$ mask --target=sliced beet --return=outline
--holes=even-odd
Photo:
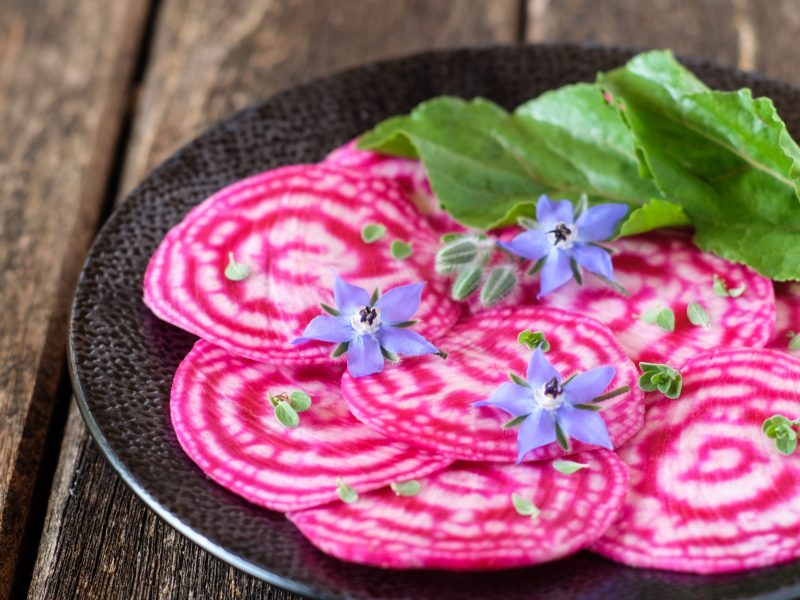
[[[403,364],[372,377],[354,378],[345,373],[342,380],[342,391],[354,415],[366,424],[389,437],[457,459],[481,461],[512,462],[517,460],[517,428],[501,428],[511,417],[505,412],[492,406],[474,407],[473,402],[485,400],[502,384],[508,382],[509,370],[524,376],[532,351],[517,341],[518,334],[525,329],[543,332],[552,347],[545,356],[564,377],[599,366],[612,365],[617,371],[608,391],[627,385],[632,390],[603,403],[602,415],[615,446],[622,444],[641,427],[644,413],[642,392],[637,387],[637,370],[608,329],[596,320],[556,309],[528,306],[503,308],[482,312],[458,324],[436,345],[449,354],[446,360],[431,356],[405,359]],[[526,460],[552,459],[565,453],[555,442],[527,453]],[[574,441],[573,452],[593,447]]]
[[[428,220],[435,229],[441,233],[464,231],[464,227],[455,221],[441,208],[432,190],[425,170],[421,162],[413,159],[384,155],[370,151],[357,149],[357,141],[353,140],[331,152],[324,160],[324,164],[333,164],[348,168],[370,176],[377,176],[391,179],[405,188],[416,207]]]
[[[612,452],[601,450],[577,454],[574,459],[589,466],[570,475],[560,473],[548,462],[508,465],[461,462],[421,480],[421,491],[413,497],[401,497],[386,489],[363,495],[353,504],[337,503],[287,515],[320,550],[343,560],[393,569],[432,568],[454,570],[507,568],[539,564],[572,554],[596,540],[614,519],[623,501],[627,487],[627,469]],[[512,501],[512,493],[531,501],[541,511],[537,518],[518,514]]]
[[[775,319],[774,295],[771,282],[746,266],[734,264],[698,249],[692,242],[689,233],[675,231],[654,233],[621,239],[608,245],[614,249],[613,262],[617,281],[631,293],[630,299],[621,295],[590,274],[585,274],[583,287],[572,281],[542,299],[541,304],[579,312],[595,318],[609,326],[623,347],[635,361],[666,363],[679,369],[687,359],[700,352],[721,347],[764,347],[770,339]],[[659,308],[671,308],[675,317],[675,328],[672,333],[642,320],[643,314]],[[693,325],[687,317],[687,306],[693,302],[701,304],[710,317],[710,326],[706,328]],[[744,284],[746,290],[738,297],[719,297],[714,290],[714,275],[719,277],[732,289]],[[538,291],[538,283],[527,285],[527,301],[533,302]]]
[[[790,350],[789,345],[793,338],[800,333],[800,283],[775,283],[776,321],[774,335],[767,347],[787,351],[796,356],[800,357],[800,350]]]
[[[358,491],[367,491],[429,474],[448,465],[449,460],[385,438],[357,421],[349,412],[339,390],[342,365],[266,365],[235,356],[201,339],[181,364],[174,379],[170,403],[172,424],[183,449],[205,473],[220,484],[256,504],[278,511],[298,510],[337,499],[337,482],[339,478]],[[308,393],[312,399],[311,408],[299,414],[301,424],[294,430],[281,425],[267,396],[296,391]]]
[[[439,236],[404,198],[404,192],[390,180],[355,175],[352,171],[330,166],[293,166],[266,172],[223,189],[196,208],[167,235],[151,259],[145,278],[145,302],[160,317],[236,354],[259,360],[283,364],[328,361],[330,344],[288,345],[314,316],[321,314],[319,302],[333,303],[334,270],[348,282],[370,290],[421,281],[428,281],[416,319],[421,320],[415,329],[432,341],[447,331],[460,315],[461,308],[449,298],[448,282],[435,274],[433,264]],[[243,280],[229,280],[225,275],[230,253],[251,272]],[[369,223],[383,224],[387,233],[370,245],[361,240],[362,229]],[[404,260],[392,257],[391,246],[395,239],[412,243],[413,254]]]
[[[800,558],[800,453],[783,456],[762,431],[762,421],[778,413],[793,418],[800,416],[800,361],[776,351],[760,349],[732,349],[702,354],[690,360],[683,370],[683,393],[677,401],[649,395],[645,426],[618,453],[631,469],[630,490],[620,517],[593,549],[607,557],[633,566],[703,573],[738,571]]]

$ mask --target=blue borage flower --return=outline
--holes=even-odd
[[[332,316],[317,316],[307,325],[301,337],[295,339],[291,342],[294,346],[314,340],[346,345],[348,371],[355,378],[379,373],[383,370],[385,358],[396,360],[396,355],[414,356],[428,354],[441,354],[441,352],[421,335],[407,328],[415,323],[410,320],[419,307],[424,282],[395,287],[380,297],[377,291],[372,297],[365,289],[349,284],[336,274],[334,286],[335,309],[322,305]]]
[[[494,406],[512,415],[515,422],[521,422],[518,434],[518,464],[529,451],[557,441],[568,449],[566,440],[570,438],[609,449],[613,448],[604,420],[589,403],[598,398],[614,378],[617,370],[612,366],[604,366],[591,369],[562,382],[561,374],[550,364],[541,349],[537,347],[530,360],[527,372],[527,381],[517,377],[511,382],[502,384],[487,400],[476,402],[473,406]]]
[[[625,204],[603,204],[587,208],[576,220],[572,203],[568,200],[553,202],[545,194],[539,198],[536,209],[537,227],[523,232],[509,242],[497,242],[501,247],[512,253],[534,261],[541,261],[541,282],[539,298],[562,286],[574,276],[578,279],[577,264],[609,281],[614,281],[612,263],[609,251],[594,244],[611,238],[628,209]]]

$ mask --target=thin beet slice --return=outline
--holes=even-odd
[[[439,237],[404,198],[404,192],[389,180],[357,176],[351,171],[329,166],[293,166],[266,172],[223,189],[196,208],[168,234],[151,259],[145,278],[145,302],[159,317],[237,354],[258,360],[284,364],[328,361],[330,344],[288,345],[313,317],[322,313],[319,302],[333,303],[334,270],[349,283],[369,289],[380,287],[383,291],[401,284],[428,281],[417,317],[417,330],[432,341],[446,332],[459,316],[462,309],[449,298],[448,282],[435,275],[433,265]],[[234,281],[224,276],[230,253],[251,272],[244,280]],[[369,245],[362,240],[362,229],[371,222],[384,225],[387,234]],[[411,243],[414,253],[404,260],[392,257],[391,244],[396,239]]]
[[[457,459],[481,461],[512,462],[517,461],[517,428],[501,428],[512,417],[496,407],[473,407],[472,403],[487,399],[498,386],[509,381],[507,372],[512,371],[524,376],[532,351],[516,341],[522,330],[543,331],[551,346],[546,357],[564,377],[599,366],[613,365],[618,371],[608,390],[629,386],[629,392],[604,402],[602,414],[615,447],[622,444],[641,427],[644,413],[643,395],[637,386],[637,370],[608,329],[595,320],[562,310],[529,306],[496,309],[482,312],[458,324],[437,345],[449,354],[446,360],[431,356],[406,359],[400,367],[386,369],[382,374],[364,378],[342,377],[342,390],[353,414],[366,424],[389,437]],[[559,456],[565,453],[555,442],[527,453],[526,460],[541,460]],[[572,451],[595,447],[574,441]]]
[[[679,369],[685,361],[700,352],[721,347],[764,347],[770,339],[775,320],[775,304],[771,282],[747,267],[731,263],[698,249],[692,242],[689,234],[675,231],[620,239],[608,245],[616,250],[613,261],[616,280],[631,293],[630,299],[619,294],[590,274],[585,274],[583,287],[573,281],[544,297],[540,302],[545,305],[575,311],[595,318],[608,325],[633,360],[669,364]],[[675,328],[673,333],[641,320],[645,312],[669,307],[675,315]],[[687,306],[693,302],[701,304],[710,317],[710,326],[706,328],[693,325],[687,317]],[[713,275],[719,276],[731,289],[744,284],[746,288],[740,297],[720,297],[714,292]],[[527,285],[527,302],[534,302],[538,287],[538,277],[535,283]]]
[[[440,208],[439,203],[432,190],[425,170],[421,162],[413,159],[384,155],[370,151],[357,149],[357,140],[353,140],[331,152],[325,159],[323,164],[333,164],[352,169],[369,176],[377,176],[391,179],[405,188],[416,207],[428,220],[436,230],[443,233],[464,231],[465,227],[453,220],[446,211]]]
[[[800,283],[779,283],[775,282],[776,322],[774,334],[767,347],[789,352],[795,356],[800,357],[800,349],[792,350],[788,347],[792,341],[800,332]]]
[[[731,349],[699,355],[688,362],[683,370],[683,391],[679,400],[671,401],[649,394],[645,427],[618,452],[631,469],[630,491],[620,517],[593,549],[603,555],[632,566],[702,573],[734,572],[800,558],[800,452],[784,457],[762,431],[762,422],[777,413],[795,419],[800,413],[800,361],[778,352],[761,349]]]
[[[200,340],[181,364],[174,379],[170,403],[172,424],[183,449],[205,473],[220,484],[256,504],[278,511],[299,510],[337,499],[337,478],[359,491],[367,491],[428,474],[447,466],[451,461],[385,438],[357,421],[349,412],[339,390],[340,365],[317,366],[301,365],[272,366],[233,356],[222,349]],[[312,407],[299,413],[300,425],[292,430],[278,422],[268,396],[302,390],[312,397]]]
[[[534,565],[567,556],[590,544],[600,536],[614,519],[623,501],[627,488],[627,469],[612,452],[600,450],[576,455],[574,459],[588,466],[568,476],[556,471],[550,462],[509,465],[461,462],[421,480],[421,491],[414,497],[400,497],[386,489],[363,495],[353,504],[337,503],[287,515],[307,538],[324,552],[347,561],[395,569],[435,568],[452,570],[495,569]],[[541,512],[537,518],[519,515],[512,502],[512,493],[531,501]]]

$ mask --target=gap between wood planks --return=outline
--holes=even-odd
[[[41,461],[32,493],[19,551],[9,598],[24,598],[29,589],[44,527],[56,471],[59,461],[70,405],[74,400],[65,348],[61,360],[59,381],[53,401],[53,409],[44,442]],[[92,237],[94,238],[112,213],[119,195],[127,149],[130,141],[138,94],[149,60],[154,32],[161,0],[141,0],[149,2],[145,25],[138,41],[138,52],[128,85],[127,103],[122,114],[119,133],[114,148],[105,186],[105,190],[96,226]]]

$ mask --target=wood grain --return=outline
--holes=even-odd
[[[11,587],[58,383],[64,366],[67,315],[72,289],[105,199],[105,187],[123,117],[128,104],[128,90],[146,11],[146,2],[98,3],[87,0],[45,0],[36,2],[0,2],[0,192],[0,449],[0,597],[6,597]]]
[[[469,0],[352,0],[323,3],[316,0],[216,0],[166,0],[158,17],[156,34],[126,163],[122,188],[128,190],[155,164],[210,123],[233,110],[290,85],[358,63],[437,47],[514,41],[519,29],[517,0],[495,0],[486,3]],[[266,598],[285,599],[297,597],[246,575],[205,553],[156,519],[119,480],[91,442],[73,406],[64,440],[37,563],[29,593],[29,598]]]

